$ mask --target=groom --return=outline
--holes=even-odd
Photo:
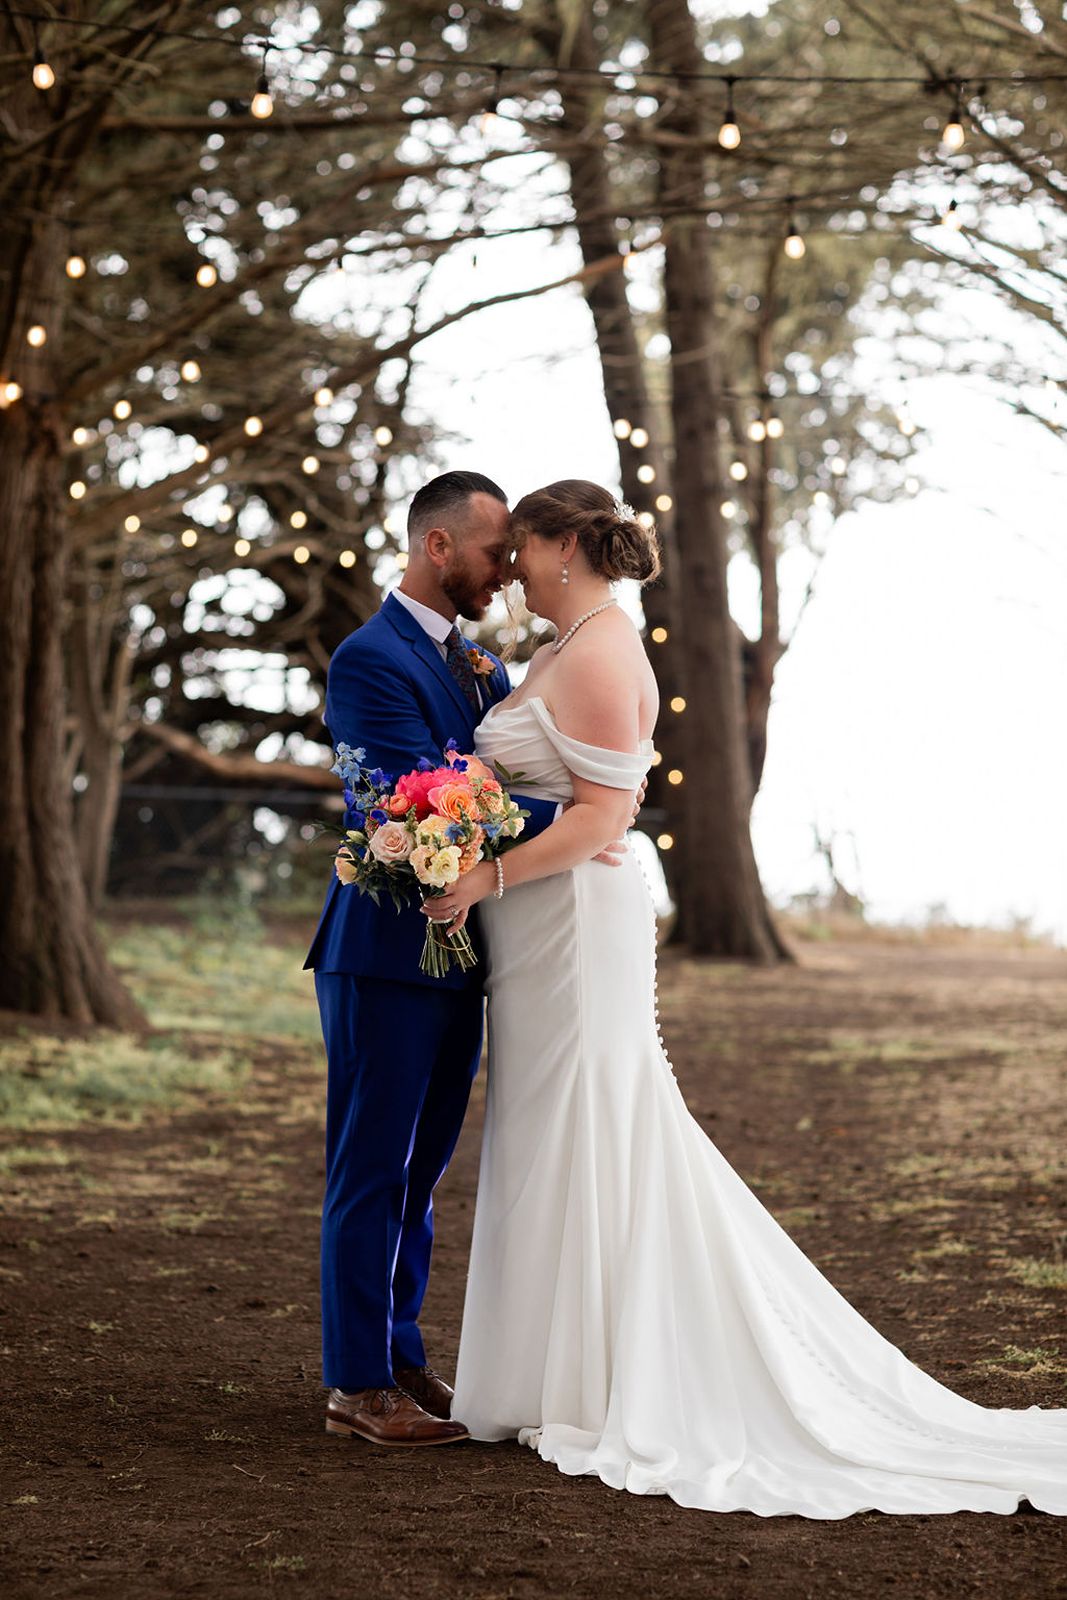
[[[325,1192],[321,1236],[324,1383],[329,1387],[326,1430],[390,1445],[437,1445],[464,1439],[467,1430],[450,1419],[452,1389],[429,1367],[417,1321],[427,1282],[432,1242],[432,1194],[453,1153],[480,1058],[483,1009],[480,968],[431,979],[418,969],[426,925],[417,900],[398,912],[333,879],[305,966],[313,969],[328,1062]],[[494,482],[476,473],[450,472],[433,479],[414,496],[408,516],[409,559],[404,578],[373,617],[344,640],[330,661],[324,719],[334,748],[342,742],[365,750],[365,763],[399,777],[424,757],[438,765],[448,739],[472,752],[476,727],[487,709],[511,690],[506,670],[494,656],[491,674],[476,674],[455,617],[480,619],[506,576],[509,518],[505,495]],[[530,813],[524,835],[532,837],[555,819],[556,803],[519,797]],[[478,929],[468,928],[479,954]]]

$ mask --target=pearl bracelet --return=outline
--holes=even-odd
[[[498,856],[494,858],[494,863],[496,874],[496,885],[495,896],[498,900],[503,897],[504,889],[504,877],[502,859]]]

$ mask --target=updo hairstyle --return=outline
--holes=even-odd
[[[629,507],[619,503],[607,490],[587,480],[561,480],[523,496],[512,512],[512,529],[516,538],[532,534],[548,541],[575,533],[593,572],[609,580],[632,579],[644,585],[658,577],[661,567],[658,540],[654,528],[643,526]]]

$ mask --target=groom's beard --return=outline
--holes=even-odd
[[[460,616],[473,621],[480,621],[487,610],[486,583],[477,583],[473,575],[461,561],[457,561],[440,579],[442,590]]]

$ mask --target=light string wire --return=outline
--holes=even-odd
[[[891,75],[741,73],[734,71],[690,72],[639,67],[552,67],[466,57],[439,57],[418,53],[402,54],[386,46],[354,49],[304,41],[281,42],[269,33],[249,33],[240,38],[224,32],[206,34],[196,31],[73,18],[6,7],[4,15],[40,26],[73,28],[98,34],[120,33],[237,49],[247,58],[250,51],[328,56],[337,61],[372,61],[379,65],[392,65],[404,61],[416,65],[456,71],[478,70],[496,78],[504,73],[542,79],[549,83],[571,79],[601,79],[613,85],[617,79],[650,80],[682,84],[708,81],[726,87],[748,83],[822,85],[910,85],[956,93],[973,84],[1036,84],[1067,81],[1067,72],[962,73]]]

